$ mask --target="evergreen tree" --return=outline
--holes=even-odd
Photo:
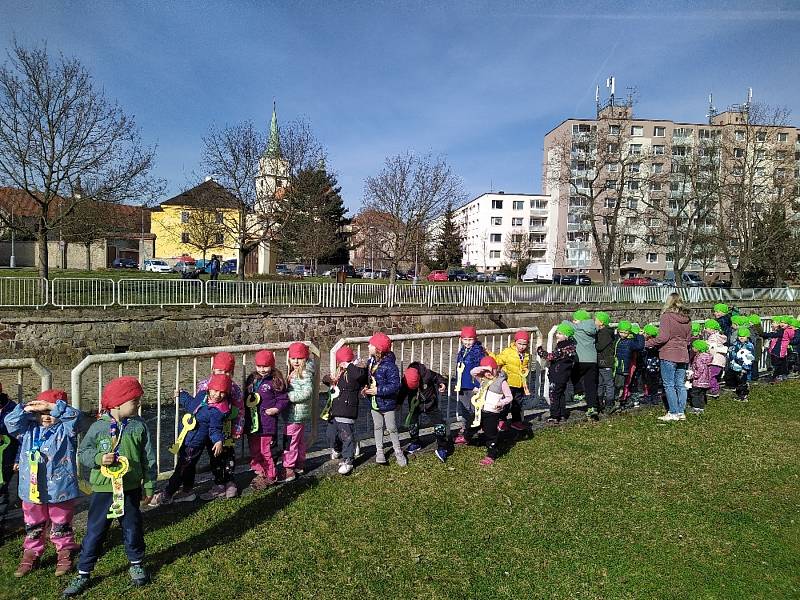
[[[460,228],[455,221],[452,203],[448,203],[443,216],[443,220],[440,228],[436,246],[435,258],[438,268],[443,269],[450,267],[460,267],[462,263],[463,253],[462,244],[463,240]]]

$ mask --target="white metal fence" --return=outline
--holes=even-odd
[[[40,382],[39,388],[43,391],[51,388],[52,382],[52,378],[51,371],[34,358],[19,358],[17,359],[0,359],[0,370],[8,370],[15,371],[17,376],[16,379],[16,397],[19,402],[23,401],[24,393],[24,374],[29,371],[39,378]]]
[[[56,278],[50,281],[39,278],[0,277],[0,307],[94,307],[195,306],[205,304],[211,306],[317,306],[327,308],[346,308],[376,306],[449,306],[478,307],[541,304],[551,305],[567,304],[660,303],[676,289],[660,287],[527,285],[440,284],[416,285],[401,283],[393,285],[372,282],[326,283],[220,280],[216,281],[146,278],[124,278],[116,281],[106,278]],[[800,288],[730,289],[701,287],[679,289],[682,296],[690,303],[766,300],[789,302],[800,301]]]

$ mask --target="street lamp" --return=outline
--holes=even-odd
[[[11,227],[11,244],[10,265],[9,263],[10,268],[15,268],[15,240],[14,217],[14,208],[12,204],[11,211],[11,219],[10,223]]]

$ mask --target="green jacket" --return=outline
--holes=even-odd
[[[129,470],[123,477],[123,488],[127,491],[143,487],[145,496],[153,496],[157,475],[157,466],[153,441],[146,425],[140,417],[134,417],[129,419],[121,437],[118,454],[127,458],[129,462]],[[90,482],[93,492],[112,492],[111,479],[102,475],[100,471],[102,455],[112,451],[109,427],[113,419],[105,412],[89,429],[81,442],[78,452],[78,457],[81,464],[91,469]]]
[[[584,320],[574,324],[575,332],[574,337],[576,344],[578,358],[578,362],[583,363],[597,363],[597,356],[596,341],[597,331],[595,323],[591,320]]]
[[[288,423],[303,423],[309,420],[311,413],[311,403],[314,387],[314,377],[316,366],[313,361],[308,360],[304,370],[304,374],[302,378],[295,378],[289,383],[287,392],[289,400],[289,404],[286,410],[285,418]]]

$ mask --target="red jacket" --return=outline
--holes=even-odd
[[[688,347],[691,335],[691,323],[688,316],[679,312],[666,312],[661,315],[659,329],[659,335],[646,341],[645,347],[659,347],[659,359],[679,363],[688,363],[689,359]]]

